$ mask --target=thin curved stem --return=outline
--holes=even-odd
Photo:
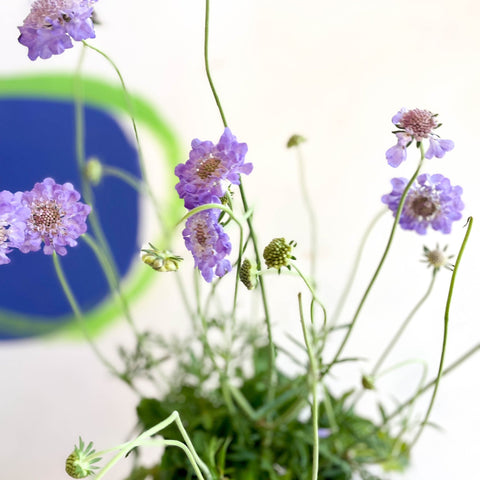
[[[454,286],[459,265],[470,234],[473,223],[473,218],[469,217],[467,220],[467,229],[453,269],[445,310],[444,319],[444,331],[443,335],[442,348],[438,370],[433,392],[427,411],[419,429],[411,444],[411,448],[417,442],[423,431],[429,419],[436,397],[443,371],[443,367],[446,350],[448,331],[449,319],[449,315]]]
[[[294,263],[290,263],[290,264],[301,278],[311,293],[312,297],[315,301],[321,308],[323,312],[324,316],[324,326],[326,326],[327,320],[327,313],[325,308],[323,304],[317,296],[315,291],[310,283],[303,274],[300,270]]]
[[[390,420],[398,415],[406,408],[414,403],[417,398],[425,393],[435,385],[437,381],[437,377],[435,377],[422,388],[414,395],[407,400],[401,404],[391,413],[386,417],[382,426],[386,425]],[[474,354],[480,351],[480,343],[478,343],[461,356],[455,361],[442,371],[442,378],[448,374],[462,364],[467,360]]]
[[[275,394],[276,377],[275,368],[275,349],[274,345],[270,318],[264,283],[261,275],[259,278],[259,284],[266,322],[269,347],[269,383],[267,397],[269,401],[273,401]],[[220,100],[215,88],[210,71],[209,62],[209,30],[210,8],[210,0],[205,0],[204,42],[204,59],[205,69],[209,84],[222,120],[223,125],[226,129],[228,125]],[[252,242],[254,248],[257,265],[257,269],[261,270],[261,261],[256,238],[253,226],[252,215],[248,215],[247,222],[249,229]],[[242,183],[240,178],[239,188],[243,206],[245,213],[250,211]]]
[[[420,300],[417,303],[405,319],[389,343],[380,356],[372,370],[370,376],[375,376],[383,363],[394,347],[409,324],[411,320],[419,309],[422,306],[429,296],[433,288],[436,276],[438,270],[434,268],[427,290]]]
[[[112,67],[115,71],[121,84],[124,94],[127,107],[129,112],[136,143],[138,154],[140,170],[145,186],[146,191],[151,201],[156,213],[157,217],[167,236],[169,235],[169,229],[166,228],[166,224],[163,217],[160,206],[154,194],[148,179],[144,157],[139,137],[136,121],[134,115],[134,108],[123,77],[119,69],[113,60],[105,53],[89,44],[83,40],[82,42],[85,47],[87,47],[101,55]]]
[[[209,64],[209,28],[210,6],[210,1],[206,0],[205,16],[204,37],[204,59],[205,69],[209,84],[213,95],[224,126],[227,127],[227,123],[225,115],[219,98],[217,93],[211,76]]]
[[[58,255],[54,252],[52,256],[56,274],[65,295],[71,307],[75,317],[87,341],[95,354],[108,370],[120,378],[122,378],[121,374],[116,369],[103,355],[99,350],[93,341],[85,325],[83,315],[62,268]],[[129,384],[132,388],[134,387],[130,384]]]
[[[103,174],[117,178],[121,180],[127,184],[140,193],[145,193],[144,183],[137,178],[133,175],[129,173],[129,172],[119,168],[107,165],[102,164]]]
[[[92,237],[87,234],[85,234],[81,237],[93,251],[105,275],[112,293],[116,293],[120,301],[126,319],[137,339],[139,338],[139,333],[136,328],[128,303],[122,291],[115,273],[107,259],[104,255],[102,250]]]
[[[317,223],[314,208],[309,193],[306,179],[306,175],[304,161],[300,146],[296,146],[298,161],[300,188],[302,196],[306,209],[309,220],[310,236],[310,252],[311,250],[310,275],[314,288],[316,287],[317,256],[316,251],[318,243]]]
[[[312,459],[312,480],[317,480],[319,467],[319,446],[318,423],[318,394],[317,389],[318,365],[309,338],[304,318],[301,293],[298,293],[299,312],[303,335],[309,359],[310,367],[310,378],[312,398],[312,404],[311,408],[312,414],[313,450]]]
[[[348,278],[336,307],[331,317],[330,322],[334,325],[336,324],[346,302],[346,300],[351,290],[362,256],[367,240],[372,230],[379,220],[388,209],[382,209],[372,220],[367,227],[366,231],[364,233],[358,248],[355,259]]]
[[[82,101],[81,82],[81,73],[86,51],[86,46],[84,45],[81,52],[75,74],[74,79],[74,100],[75,122],[75,149],[77,165],[80,173],[81,181],[81,188],[84,199],[91,207],[91,212],[89,216],[89,222],[95,235],[117,278],[118,274],[113,255],[103,230],[101,224],[95,204],[95,199],[92,187],[85,175],[86,158],[85,153],[85,126],[84,109]]]
[[[99,480],[104,477],[107,472],[120,460],[136,447],[143,446],[159,445],[174,446],[181,448],[185,453],[189,459],[197,475],[200,479],[204,479],[200,469],[205,473],[207,480],[212,480],[212,476],[210,471],[206,465],[199,457],[182,423],[178,412],[174,411],[168,418],[141,434],[137,438],[130,442],[121,445],[116,448],[120,452],[114,457],[96,474],[95,478]],[[153,436],[170,425],[175,422],[180,432],[185,443],[173,440],[150,440]],[[105,452],[99,452],[92,455],[96,457]]]
[[[336,353],[332,361],[328,366],[324,374],[325,376],[330,369],[338,360],[345,347],[362,309],[365,302],[382,268],[391,247],[396,230],[408,192],[418,175],[422,166],[424,159],[424,152],[423,145],[420,143],[420,152],[421,154],[418,166],[413,175],[407,184],[400,199],[399,205],[397,210],[392,228],[384,252],[376,269],[363,295],[341,344]]]

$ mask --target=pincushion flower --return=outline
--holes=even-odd
[[[212,282],[214,274],[219,278],[231,270],[231,265],[229,260],[225,258],[231,251],[231,244],[228,236],[224,231],[222,226],[218,223],[219,211],[211,209],[199,212],[189,217],[183,231],[183,235],[187,249],[192,252],[195,261],[195,265],[200,271],[204,279],[208,282]]]
[[[240,174],[249,174],[253,168],[252,163],[245,163],[245,157],[248,148],[246,143],[239,143],[228,127],[224,132],[216,145],[209,141],[201,141],[195,138],[191,144],[192,148],[186,163],[177,165],[175,172],[180,181],[175,187],[180,197],[184,199],[185,207],[190,210],[205,203],[220,203],[220,198],[226,194],[228,184],[240,184]]]
[[[91,17],[93,13],[93,4],[98,0],[36,0],[32,5],[30,13],[25,19],[23,25],[18,27],[20,31],[19,42],[28,48],[28,57],[32,60],[39,58],[46,59],[56,54],[60,54],[66,49],[73,47],[72,40],[80,41],[89,38],[94,38],[95,34]]]
[[[30,210],[21,203],[23,192],[18,192],[14,194],[8,191],[2,191],[0,194],[0,265],[9,263],[10,261],[7,254],[11,252],[13,248],[18,248],[23,244],[25,237],[26,222],[30,214]]]
[[[42,244],[44,254],[51,255],[54,251],[60,255],[66,255],[67,251],[66,246],[72,247],[77,245],[76,239],[87,231],[86,219],[91,210],[90,206],[79,201],[80,195],[74,188],[71,183],[58,184],[51,178],[46,178],[43,182],[35,184],[33,190],[23,193],[22,204],[29,209],[30,214],[26,222],[25,241],[19,248],[23,253],[40,250]]]
[[[418,143],[426,139],[429,139],[429,147],[425,154],[425,158],[430,159],[434,157],[442,158],[446,152],[451,151],[454,147],[454,142],[450,140],[440,139],[433,131],[440,126],[437,120],[436,115],[427,110],[415,109],[411,110],[401,109],[391,120],[399,130],[394,132],[397,138],[397,144],[387,150],[386,157],[390,166],[397,167],[406,159],[407,154],[406,149],[414,140]]]
[[[464,205],[461,199],[462,190],[461,186],[452,186],[449,179],[440,174],[420,174],[407,194],[403,209],[398,222],[402,228],[408,230],[413,230],[422,235],[426,233],[428,226],[445,234],[450,233],[452,222],[461,219]],[[396,216],[402,194],[408,182],[407,178],[393,178],[391,181],[393,188],[391,193],[382,196],[382,202],[386,204]]]

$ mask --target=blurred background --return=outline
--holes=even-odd
[[[296,240],[298,265],[306,272],[312,251],[309,241],[309,220],[300,195],[297,152],[286,149],[286,141],[295,132],[308,139],[301,147],[319,230],[317,278],[321,297],[330,312],[335,307],[366,226],[382,207],[380,196],[391,191],[390,179],[395,176],[411,176],[418,161],[412,148],[407,161],[395,170],[387,165],[384,152],[395,143],[391,118],[400,108],[424,108],[439,114],[441,137],[455,140],[455,149],[442,159],[426,160],[423,172],[444,174],[464,189],[465,219],[480,212],[477,149],[480,71],[478,18],[480,5],[472,0],[359,1],[211,0],[210,68],[231,129],[240,141],[247,142],[254,171],[243,181],[250,203],[255,209],[255,221],[261,246],[278,236]],[[126,441],[135,426],[136,397],[105,370],[85,342],[61,334],[0,342],[0,411],[2,479],[65,479],[64,462],[80,435],[102,449]],[[132,94],[143,98],[161,115],[177,139],[186,161],[192,138],[216,141],[224,130],[204,73],[203,56],[204,1],[99,0],[96,9],[100,23],[91,44],[110,55],[119,67]],[[478,404],[480,357],[474,357],[442,382],[431,419],[442,430],[426,429],[413,454],[412,466],[403,478],[447,480],[472,477],[480,445]],[[449,245],[449,253],[457,253],[465,232],[462,221],[455,223],[451,236],[432,232],[422,237],[410,231],[398,231],[393,249],[348,345],[347,354],[374,359],[427,287],[431,274],[420,261],[423,246]],[[458,275],[451,311],[447,365],[480,340],[479,314],[475,299],[480,289],[479,230],[475,224]],[[17,42],[18,27],[30,10],[30,0],[0,3],[0,40],[4,54],[0,69],[1,78],[42,73],[73,73],[79,60],[80,45],[48,60],[29,61],[26,48]],[[405,338],[388,360],[391,365],[403,359],[423,359],[429,363],[429,378],[434,376],[440,353],[445,303],[450,276],[447,270],[440,272],[434,293],[416,316]],[[170,274],[151,276],[150,286],[132,305],[139,327],[178,336],[190,328]],[[288,347],[287,333],[301,338],[296,295],[303,285],[293,277],[269,275],[266,287],[271,298],[276,340]],[[373,230],[343,320],[348,321],[383,251],[392,219],[387,213]],[[163,189],[171,173],[148,125],[139,132],[158,197],[172,196]],[[385,378],[379,387],[401,399],[412,394],[421,374],[421,366],[413,364]],[[115,357],[118,344],[131,345],[130,333],[121,317],[95,338],[104,355]],[[89,50],[83,67],[85,74],[118,87],[117,75],[102,57]],[[140,202],[137,248],[158,236],[150,206]],[[360,373],[372,365],[367,362],[354,369],[338,368],[333,388],[359,386]],[[185,256],[184,270],[193,265],[178,230],[175,253]],[[134,139],[127,117],[117,119],[131,145]],[[133,261],[125,277],[126,286],[143,266]],[[127,468],[123,465],[110,473],[110,477],[120,479]],[[366,394],[361,403],[366,412],[374,398]],[[249,303],[245,292],[239,302]]]

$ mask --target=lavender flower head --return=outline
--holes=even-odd
[[[214,274],[219,278],[231,270],[231,265],[229,260],[224,258],[231,252],[231,244],[228,235],[224,232],[223,228],[218,222],[219,210],[204,210],[193,215],[187,220],[183,235],[187,249],[191,251],[195,261],[195,265],[200,271],[204,279],[208,282],[212,282]]]
[[[434,157],[442,158],[446,152],[451,151],[454,147],[454,142],[450,140],[441,139],[432,131],[442,125],[437,122],[437,115],[427,110],[415,109],[411,110],[401,109],[391,120],[399,130],[394,132],[397,138],[397,144],[386,151],[386,157],[390,166],[397,167],[406,159],[407,154],[406,149],[414,140],[418,143],[425,139],[429,139],[429,147],[425,154],[425,158],[430,159]]]
[[[9,263],[10,259],[6,255],[12,251],[12,248],[17,248],[24,243],[26,222],[30,214],[30,210],[22,205],[22,192],[18,192],[14,194],[8,191],[2,191],[0,194],[0,265]]]
[[[97,0],[35,0],[28,15],[25,19],[23,25],[18,27],[20,31],[19,42],[28,48],[28,57],[32,60],[39,58],[46,59],[56,54],[60,54],[66,49],[73,47],[72,39],[79,41],[95,37],[92,19],[93,5]]]
[[[43,182],[35,184],[33,190],[24,193],[22,201],[24,206],[28,207],[30,214],[26,222],[25,241],[19,248],[23,253],[40,250],[42,242],[44,243],[43,250],[44,254],[51,255],[54,251],[60,255],[66,255],[67,251],[66,246],[72,247],[77,245],[76,239],[87,231],[86,219],[91,210],[90,206],[79,202],[80,195],[70,183],[58,184],[51,178],[46,178]]]
[[[235,137],[227,127],[216,145],[209,141],[193,140],[189,158],[185,164],[179,164],[174,170],[180,181],[175,187],[180,197],[184,199],[185,207],[189,210],[206,203],[220,203],[220,199],[226,192],[229,183],[238,185],[240,181],[240,173],[249,174],[253,168],[252,163],[244,163],[245,156],[248,148],[246,143],[238,143]]]
[[[420,174],[407,194],[399,222],[400,226],[406,230],[414,230],[421,235],[425,234],[428,226],[447,235],[451,231],[452,222],[460,219],[464,205],[461,199],[462,190],[461,186],[452,186],[449,179],[440,174]],[[408,182],[407,178],[393,178],[391,182],[393,187],[392,193],[382,196],[382,202],[388,206],[395,216],[397,212],[401,196]]]

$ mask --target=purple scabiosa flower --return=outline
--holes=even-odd
[[[408,230],[414,230],[421,235],[425,234],[428,226],[445,234],[450,233],[452,222],[460,219],[464,205],[461,199],[462,190],[461,186],[452,186],[449,179],[440,174],[420,174],[407,194],[403,209],[400,218],[399,223],[402,228]],[[402,194],[408,182],[407,178],[393,178],[391,182],[393,187],[392,193],[382,196],[382,202],[386,204],[396,216]]]
[[[183,231],[183,235],[187,249],[191,251],[195,261],[195,265],[200,271],[202,275],[207,282],[211,282],[214,275],[220,277],[231,270],[231,265],[229,260],[224,258],[231,252],[231,244],[228,236],[224,231],[222,226],[218,223],[218,219],[220,211],[211,209],[199,212],[188,218],[185,227]]]
[[[25,237],[26,222],[30,214],[30,210],[22,205],[22,192],[18,192],[14,194],[8,191],[2,191],[0,194],[0,265],[9,263],[10,259],[6,255],[12,251],[12,248],[18,248],[23,244]]]
[[[440,126],[437,120],[436,115],[427,110],[415,109],[411,110],[401,109],[391,120],[399,130],[394,132],[397,137],[397,144],[386,151],[386,157],[390,166],[397,167],[406,159],[406,148],[414,141],[421,142],[425,139],[429,139],[429,147],[425,154],[425,158],[430,159],[434,157],[441,158],[449,151],[454,148],[454,142],[450,140],[440,139],[433,131]]]
[[[70,183],[58,184],[51,178],[46,178],[43,182],[35,184],[33,190],[24,192],[22,202],[24,206],[28,207],[30,214],[26,222],[25,241],[19,248],[23,253],[40,250],[42,242],[44,243],[43,250],[44,254],[51,255],[54,251],[60,255],[66,255],[67,251],[66,246],[77,246],[76,239],[87,231],[86,219],[91,210],[91,207],[79,201],[80,195]]]
[[[185,164],[179,164],[174,170],[180,181],[175,187],[180,197],[184,199],[185,207],[189,210],[206,203],[220,203],[220,199],[226,192],[229,183],[238,185],[240,181],[240,173],[249,174],[253,168],[252,163],[244,163],[245,156],[248,148],[246,143],[239,143],[229,129],[227,127],[216,145],[209,141],[193,140],[189,158]]]
[[[23,25],[18,27],[20,31],[19,42],[28,48],[28,57],[32,60],[39,58],[46,59],[55,54],[60,54],[66,49],[73,47],[72,39],[79,41],[89,38],[94,38],[95,34],[91,17],[93,13],[93,4],[98,0],[35,0],[28,15],[25,19]]]

